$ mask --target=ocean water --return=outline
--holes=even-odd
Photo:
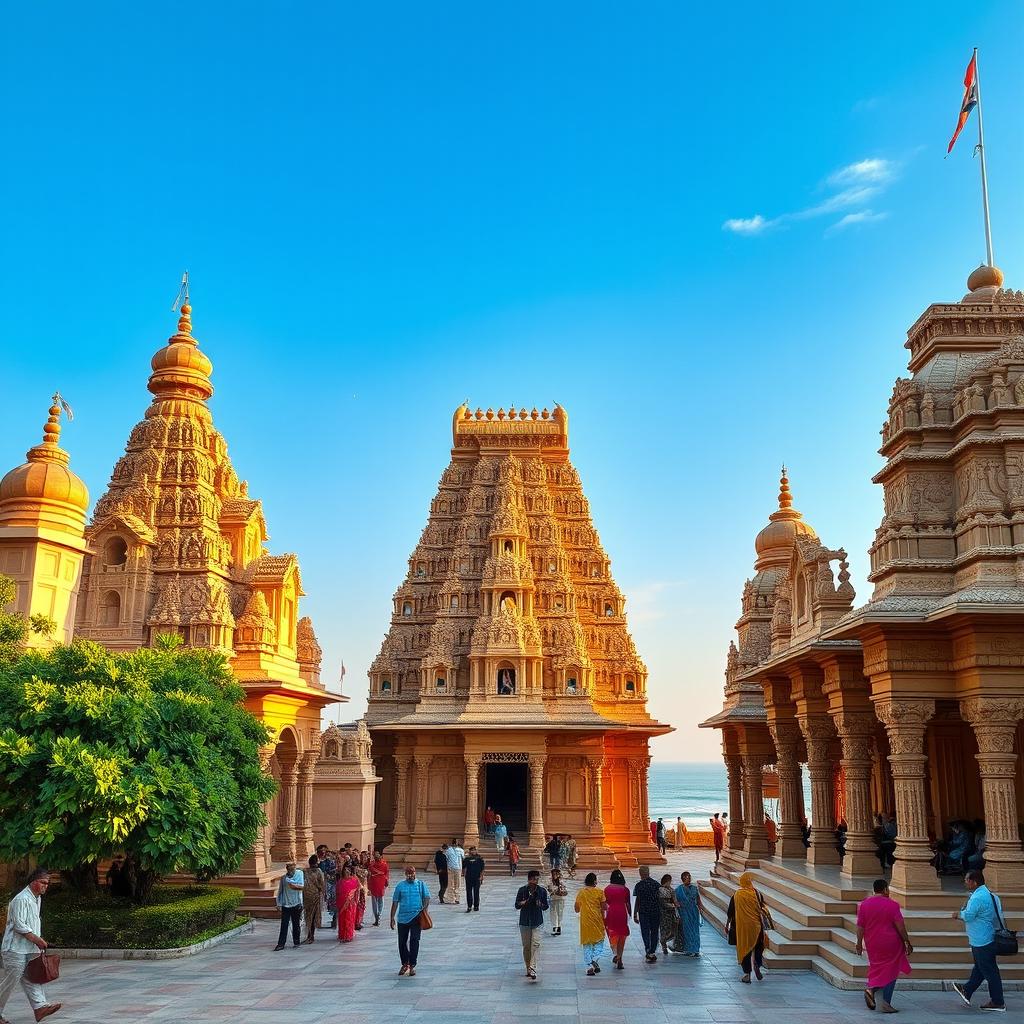
[[[728,812],[728,785],[726,768],[723,762],[693,763],[653,761],[649,770],[649,809],[652,820],[663,817],[667,825],[673,823],[678,816],[690,828],[708,829],[710,817],[716,812]],[[805,811],[809,819],[811,806],[809,778],[804,770],[803,781]],[[778,800],[766,798],[764,802],[767,813],[778,823]]]
[[[728,787],[726,770],[723,762],[697,763],[682,763],[653,761],[649,770],[649,811],[653,821],[662,816],[667,824],[673,824],[678,816],[688,827],[707,829],[709,825],[708,819],[716,812],[728,812]]]

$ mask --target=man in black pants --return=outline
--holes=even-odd
[[[477,847],[472,846],[466,859],[463,864],[462,875],[465,880],[467,903],[466,913],[473,911],[479,911],[479,902],[481,882],[485,871],[486,863],[478,852]]]
[[[281,915],[279,938],[275,951],[279,951],[285,948],[289,927],[291,927],[294,947],[300,946],[300,928],[303,910],[304,873],[297,869],[295,863],[287,863],[286,873],[280,878],[276,899]]]
[[[439,886],[438,903],[443,905],[445,901],[444,899],[448,884],[448,864],[447,857],[448,843],[443,843],[440,849],[434,853],[434,865],[437,872]]]
[[[634,919],[640,926],[646,954],[645,958],[648,963],[656,962],[660,928],[660,907],[658,895],[659,885],[650,876],[649,866],[641,865],[638,869],[640,879],[634,887],[633,894]]]

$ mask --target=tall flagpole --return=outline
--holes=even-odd
[[[984,140],[982,109],[982,101],[980,85],[980,73],[978,63],[978,49],[974,47],[975,77],[975,86],[977,94],[977,108],[979,131],[979,139],[976,149],[980,156],[980,162],[983,206],[984,224],[986,243],[987,266],[995,266],[994,259],[991,231],[986,160]]]

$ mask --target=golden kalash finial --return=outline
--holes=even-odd
[[[790,509],[793,503],[789,485],[786,466],[783,464],[781,469],[780,490],[778,500],[780,509]]]

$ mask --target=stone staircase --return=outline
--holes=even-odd
[[[856,912],[859,901],[871,894],[871,879],[842,879],[837,867],[815,868],[804,863],[766,860],[749,869],[774,919],[775,928],[768,932],[765,966],[777,970],[810,970],[840,989],[862,989],[867,973],[867,960],[856,955]],[[904,918],[915,951],[910,958],[914,974],[898,983],[908,989],[948,989],[951,981],[967,979],[973,962],[961,922],[951,918],[951,913],[963,905],[965,894],[951,891],[935,896],[926,909],[904,908]],[[700,883],[705,918],[724,935],[728,902],[738,887],[738,871],[721,862],[709,881]],[[1024,956],[999,959],[1005,989],[1024,990]],[[1021,901],[1010,898],[1007,916],[1008,926],[1024,932],[1024,914],[1018,908]]]

